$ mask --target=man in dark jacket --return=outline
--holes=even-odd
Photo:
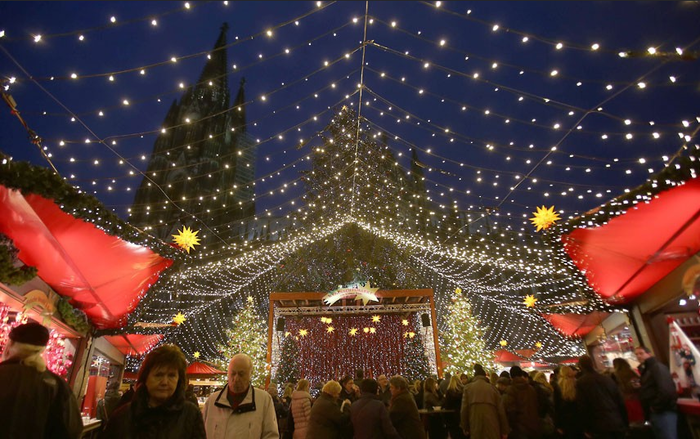
[[[388,411],[378,395],[378,382],[373,379],[364,379],[361,384],[360,389],[362,393],[360,398],[351,405],[350,410],[351,421],[353,426],[354,438],[359,439],[380,439],[384,438],[401,439],[390,420]]]
[[[378,393],[380,398],[386,407],[388,407],[391,399],[391,393],[389,385],[389,381],[386,375],[380,375],[377,380],[379,385],[379,389]]]
[[[576,400],[582,422],[585,427],[587,434],[594,438],[602,437],[611,439],[616,438],[624,439],[628,424],[626,406],[622,395],[614,381],[609,377],[595,371],[591,357],[583,354],[579,359],[579,365],[581,369],[581,375],[576,382]]]
[[[408,390],[408,382],[402,377],[397,375],[390,379],[390,390],[392,394],[392,398],[390,403],[389,414],[391,421],[401,438],[406,439],[425,439],[425,428],[421,420],[415,400],[413,396]]]
[[[677,435],[677,418],[676,405],[677,395],[674,383],[668,368],[657,360],[645,346],[635,347],[635,354],[640,364],[641,380],[640,399],[657,438],[664,439],[675,439]]]
[[[41,438],[76,439],[81,435],[83,427],[77,401],[66,382],[57,375],[47,370],[42,355],[49,339],[49,330],[38,323],[31,322],[13,328],[9,334],[9,340],[3,352],[0,368],[0,409],[3,419],[0,436],[14,438],[41,439]]]
[[[508,419],[508,423],[511,430],[508,437],[511,439],[522,439],[537,438],[541,436],[542,430],[541,422],[539,416],[537,394],[534,388],[529,384],[528,375],[519,366],[513,366],[510,370],[510,375],[513,381],[503,396],[502,402]]]

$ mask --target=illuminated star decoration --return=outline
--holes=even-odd
[[[193,249],[195,245],[199,245],[201,241],[197,237],[198,231],[193,231],[189,228],[187,226],[183,226],[183,229],[178,231],[180,233],[177,235],[172,235],[176,244],[185,250],[189,253],[191,249]]]
[[[554,212],[554,206],[552,206],[548,209],[544,206],[538,207],[536,212],[534,213],[534,217],[529,220],[537,227],[536,231],[544,230],[550,227],[556,221],[561,219],[558,214],[559,213]]]
[[[361,299],[364,305],[368,305],[366,304],[371,301],[378,302],[378,299],[376,295],[376,291],[380,288],[372,288],[369,281],[361,285],[361,289],[358,292],[355,297],[356,300]]]
[[[501,340],[500,343],[500,345],[504,347],[507,346],[507,341],[505,340]]]
[[[252,296],[248,296],[247,298],[247,302],[252,303],[253,303],[254,300]]]
[[[372,327],[370,329],[369,327],[369,332],[373,334],[376,333],[376,328]]]
[[[458,295],[462,293],[462,289],[458,287],[458,288],[455,289],[455,293]]]
[[[533,308],[538,300],[538,299],[535,298],[534,295],[527,295],[523,302],[527,308]]]
[[[291,332],[287,331],[288,332],[285,332],[284,336],[287,337],[291,335]]]
[[[197,351],[196,353],[195,351],[193,355],[195,359],[198,359],[200,357],[200,353]]]
[[[363,327],[363,332],[368,333],[369,333],[369,329],[370,328],[366,327],[364,329]]]
[[[373,317],[372,315],[372,321],[375,322],[375,323],[380,321],[381,319],[382,318],[378,315],[374,315]]]
[[[186,318],[182,313],[178,312],[178,314],[173,318],[173,322],[177,325],[179,326],[180,325],[186,320]]]
[[[401,323],[403,324],[401,325],[407,326],[409,325],[409,321],[407,319],[403,319]]]
[[[542,347],[542,343],[541,342],[537,342],[535,345],[536,348],[539,349]]]
[[[351,336],[355,336],[357,334],[358,330],[358,328],[351,328],[349,331],[349,335]]]
[[[414,338],[416,334],[414,333],[416,332],[408,332],[409,339],[410,338]]]
[[[304,336],[308,335],[308,330],[304,329],[300,329],[299,331],[299,335],[302,337],[306,337]]]
[[[326,329],[327,333],[332,333],[334,331],[334,327],[330,326],[329,325]]]

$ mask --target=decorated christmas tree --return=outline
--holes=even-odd
[[[447,331],[443,338],[446,344],[440,348],[446,360],[444,371],[457,376],[464,372],[472,374],[474,363],[480,364],[487,370],[495,370],[493,352],[487,349],[485,343],[485,335],[486,329],[480,326],[477,320],[473,317],[469,300],[463,295],[461,289],[457,288],[451,299],[452,303],[448,308],[449,312],[447,319]]]
[[[403,360],[402,362],[403,376],[411,382],[417,379],[425,379],[430,373],[430,367],[425,352],[424,346],[420,335],[414,332],[407,332],[405,335],[405,343]]]
[[[275,380],[278,385],[282,386],[288,382],[295,383],[300,379],[300,374],[297,362],[299,358],[299,348],[292,335],[285,337],[285,338],[282,344],[280,358]]]
[[[219,346],[222,357],[218,364],[223,370],[227,370],[228,364],[233,355],[240,353],[244,353],[251,357],[253,364],[253,370],[251,378],[253,386],[264,385],[265,379],[268,373],[267,352],[267,330],[266,325],[256,311],[253,297],[248,297],[245,307],[235,316],[232,326],[225,331],[227,343]]]

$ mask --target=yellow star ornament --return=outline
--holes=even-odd
[[[542,347],[542,343],[541,342],[537,342],[535,345],[536,348],[539,349]]]
[[[198,231],[192,231],[188,226],[183,226],[182,230],[179,230],[179,235],[172,235],[176,244],[185,250],[189,253],[191,249],[193,249],[195,245],[199,245],[201,241],[197,237]]]
[[[409,325],[409,321],[407,319],[403,319],[401,323],[402,323],[403,326],[407,326]]]
[[[414,333],[416,332],[408,332],[409,339],[410,338],[414,338],[416,334]]]
[[[376,333],[376,328],[372,327],[369,330],[369,332],[373,334]]]
[[[327,333],[331,333],[333,332],[335,328],[331,326],[328,326],[326,329]]]
[[[178,313],[173,319],[173,322],[177,325],[179,326],[180,325],[186,320],[186,318],[182,313]]]
[[[455,289],[455,293],[458,295],[462,293],[462,289],[458,287],[458,288]]]
[[[200,355],[200,353],[198,352],[194,352],[194,354],[193,355],[195,359],[199,359]]]
[[[375,323],[380,321],[381,319],[382,318],[378,315],[374,315],[372,318],[372,321],[375,322]]]
[[[357,334],[358,330],[358,328],[351,328],[349,331],[349,335],[351,336],[355,336]]]
[[[527,308],[534,308],[535,304],[535,303],[539,300],[535,298],[534,295],[527,295],[523,302]]]
[[[304,329],[300,329],[299,332],[299,336],[304,337],[307,335],[308,335],[308,330]]]
[[[534,212],[534,217],[529,220],[537,227],[536,231],[547,229],[557,221],[561,219],[558,214],[559,213],[554,212],[554,206],[552,206],[548,209],[544,206],[538,207],[536,212]]]
[[[501,340],[500,343],[501,346],[504,347],[508,345],[506,344],[508,344],[506,340]]]

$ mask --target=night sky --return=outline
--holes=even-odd
[[[456,201],[479,224],[485,210],[497,209],[490,219],[517,231],[532,231],[527,219],[538,205],[554,206],[566,218],[586,211],[644,182],[684,145],[678,133],[691,135],[697,127],[700,61],[691,52],[698,50],[700,6],[695,2],[445,2],[437,9],[434,2],[370,2],[366,57],[362,114],[375,130],[389,135],[389,145],[406,169],[411,148],[417,148],[434,202],[446,205]],[[183,2],[0,2],[1,78],[17,78],[9,88],[26,123],[40,135],[60,174],[91,193],[124,218],[137,188],[158,131],[171,102],[197,80],[224,21],[228,23],[229,85],[234,97],[241,79],[245,77],[249,131],[260,143],[258,154],[257,213],[272,209],[275,216],[289,210],[288,201],[303,193],[299,184],[295,194],[277,192],[282,183],[295,181],[306,165],[296,160],[310,152],[314,142],[298,150],[299,139],[306,139],[329,123],[333,108],[357,105],[365,2],[311,2],[193,2],[188,9]],[[48,166],[17,121],[4,106],[1,115],[0,149],[14,158]],[[645,56],[650,46],[669,56]],[[675,48],[682,49],[688,60],[681,60]],[[633,56],[620,58],[620,51],[631,51]]]

